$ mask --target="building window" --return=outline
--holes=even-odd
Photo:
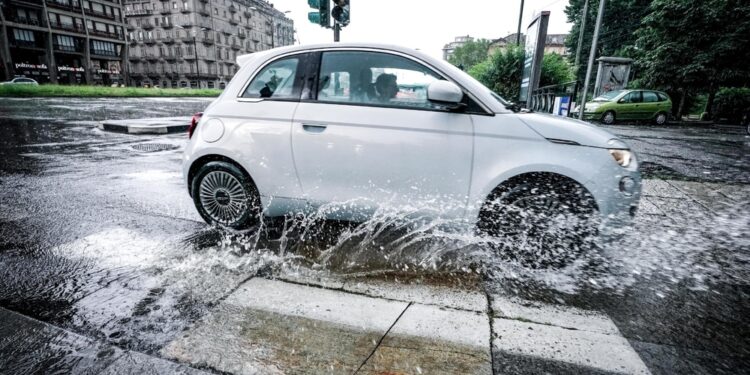
[[[172,9],[177,9],[177,4],[176,2],[172,2]]]
[[[35,40],[33,32],[29,30],[26,30],[14,29],[14,36],[16,41],[19,41],[34,42]]]
[[[95,40],[91,40],[92,53],[96,55],[113,56],[117,56],[117,52],[114,43]]]
[[[188,4],[188,2],[187,1],[183,1],[183,9],[187,10],[189,9]]]

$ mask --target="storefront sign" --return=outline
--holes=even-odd
[[[44,70],[48,69],[47,65],[45,64],[36,64],[20,63],[16,63],[15,66],[16,69],[37,69]]]
[[[94,72],[97,74],[120,74],[119,70],[113,70],[99,69]]]
[[[62,66],[58,66],[58,68],[57,68],[59,72],[67,71],[68,72],[84,72],[84,68],[82,67],[76,67]]]

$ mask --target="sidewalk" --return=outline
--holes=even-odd
[[[98,128],[102,130],[116,132],[135,134],[163,134],[181,132],[185,132],[189,128],[191,117],[165,117],[163,118],[149,118],[139,119],[117,120],[106,120],[99,123]]]

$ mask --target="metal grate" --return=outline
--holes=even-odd
[[[178,148],[178,146],[170,144],[150,143],[144,144],[137,144],[132,146],[132,148],[138,151],[147,152],[155,152],[160,151],[173,150]]]

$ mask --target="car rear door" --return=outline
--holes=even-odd
[[[369,50],[338,50],[322,52],[315,96],[309,100],[302,100],[296,112],[292,127],[292,145],[297,172],[306,198],[315,206],[333,202],[347,202],[345,216],[354,211],[368,215],[377,207],[390,206],[422,212],[429,209],[438,215],[463,215],[470,183],[473,142],[473,126],[470,114],[450,112],[428,101],[426,95],[428,83],[444,78],[415,59],[393,53]],[[389,94],[389,86],[397,92]]]

